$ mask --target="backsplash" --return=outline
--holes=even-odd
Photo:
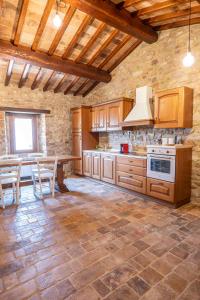
[[[190,133],[191,129],[164,129],[144,128],[137,128],[131,131],[121,131],[105,133],[100,133],[99,138],[99,144],[102,146],[106,144],[115,149],[120,149],[120,144],[123,143],[127,143],[134,146],[145,146],[151,144],[157,144],[161,141],[162,137],[176,137],[179,143],[184,142],[186,141],[187,137]]]

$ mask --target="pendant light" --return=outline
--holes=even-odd
[[[183,66],[186,67],[190,67],[194,64],[195,60],[194,56],[192,55],[191,48],[191,0],[190,0],[189,17],[189,27],[188,25],[189,33],[188,48],[186,56],[183,59]]]
[[[53,25],[58,29],[60,27],[62,22],[61,18],[58,13],[59,4],[60,0],[57,0],[56,3],[56,13],[53,19]]]

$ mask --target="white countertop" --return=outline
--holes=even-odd
[[[103,153],[113,155],[124,156],[128,157],[132,157],[142,159],[147,159],[147,155],[145,154],[140,154],[138,151],[138,154],[132,153],[120,153],[120,151],[116,150],[105,150],[107,151],[95,149],[93,150],[85,150],[82,152],[90,152]]]

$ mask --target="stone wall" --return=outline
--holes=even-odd
[[[193,55],[194,53],[196,60],[195,65],[191,68],[184,68],[182,65],[182,59],[186,52],[188,33],[188,28],[184,27],[176,29],[164,31],[160,33],[158,42],[150,45],[143,43],[124,60],[117,69],[112,72],[112,81],[106,85],[100,84],[84,99],[85,103],[100,103],[115,98],[123,96],[133,98],[135,98],[135,88],[146,85],[152,86],[154,91],[182,86],[187,86],[194,89],[194,99],[193,128],[184,130],[135,129],[131,134],[136,139],[135,144],[144,144],[144,136],[147,136],[147,142],[155,143],[158,137],[165,136],[177,135],[183,138],[184,143],[193,144],[192,196],[192,200],[200,202],[200,88],[200,78],[199,74],[200,66],[200,45],[199,41],[200,29],[200,25],[193,25],[191,34]],[[115,147],[119,146],[120,142],[125,142],[129,140],[129,134],[118,133],[100,134],[100,143],[108,143]]]

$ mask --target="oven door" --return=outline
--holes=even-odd
[[[175,156],[156,155],[148,154],[147,159],[147,177],[156,178],[154,179],[159,179],[171,182],[175,182]]]

